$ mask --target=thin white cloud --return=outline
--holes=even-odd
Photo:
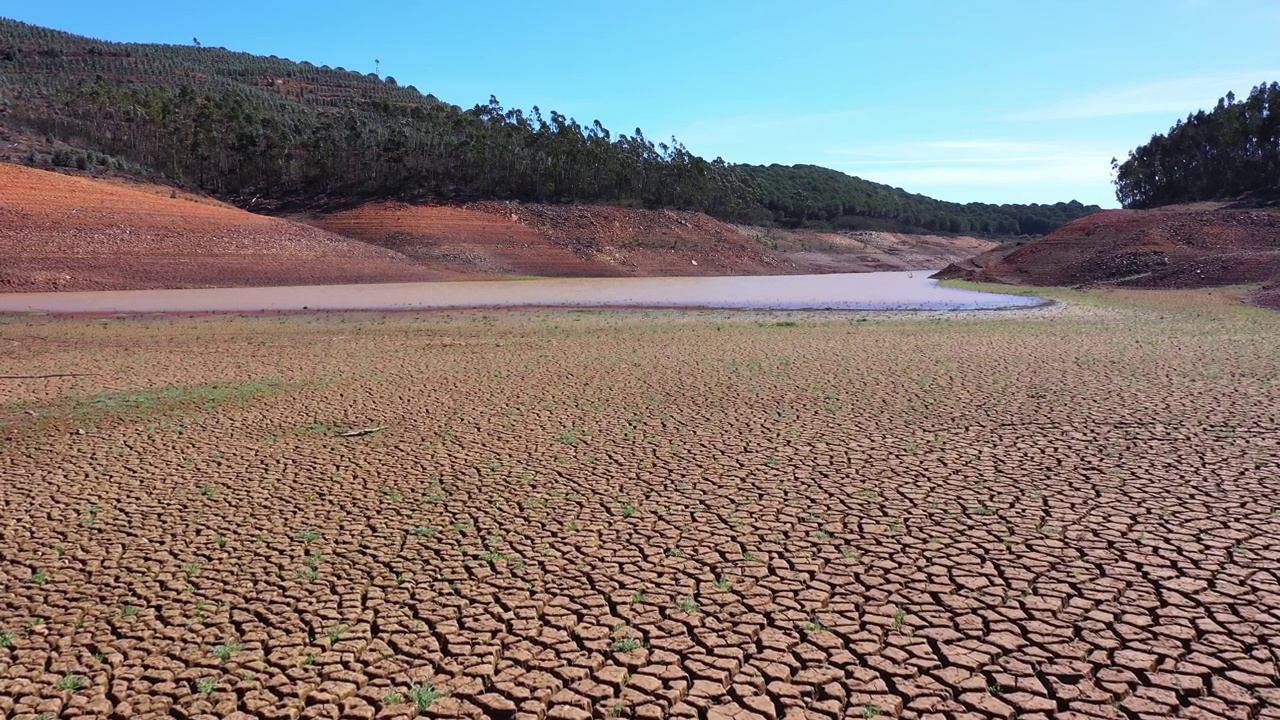
[[[1280,75],[1278,70],[1259,70],[1165,80],[1124,87],[1113,88],[1010,114],[1006,119],[1016,121],[1064,120],[1160,113],[1174,113],[1183,114],[1201,109],[1208,110],[1230,91],[1241,97],[1247,95],[1254,86]]]
[[[1073,184],[1098,188],[1093,201],[1105,201],[1109,191],[1111,174],[1109,153],[1098,146],[1011,140],[965,139],[961,140],[940,140],[878,145],[833,151],[831,160],[821,164],[873,181],[939,196],[960,197],[975,192],[976,197],[1007,195],[1016,187],[1021,192],[1036,189],[1047,198],[1061,192],[1058,188]],[[1058,195],[1054,200],[1066,199]]]

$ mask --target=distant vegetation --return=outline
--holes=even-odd
[[[1280,190],[1280,83],[1258,85],[1242,103],[1229,92],[1211,112],[1200,111],[1175,124],[1166,135],[1154,135],[1150,142],[1132,151],[1123,163],[1115,162],[1117,199],[1126,207],[1141,208],[1188,202],[1233,198],[1252,192]]]
[[[381,197],[491,198],[549,202],[582,202],[700,210],[724,220],[765,225],[967,233],[994,236],[1039,234],[1099,209],[1076,202],[1051,205],[999,205],[946,203],[816,166],[748,166],[698,158],[676,140],[655,143],[641,132],[614,134],[598,121],[585,126],[559,113],[503,108],[496,98],[465,111],[387,77],[206,47],[110,43],[0,18],[0,128],[24,149],[18,161],[93,171],[112,171],[196,187],[252,207],[259,201],[333,202]]]

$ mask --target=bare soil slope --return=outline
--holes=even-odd
[[[1102,284],[1140,288],[1195,288],[1280,281],[1280,214],[1258,210],[1237,210],[1202,205],[1146,211],[1124,210],[1106,211],[1074,221],[1044,237],[1015,249],[996,249],[944,269],[935,277],[1034,285],[1069,286]]]
[[[570,276],[778,274],[875,271],[936,268],[996,246],[993,242],[965,237],[918,236],[883,233],[826,233],[731,226],[700,213],[601,206],[479,202],[459,206],[413,205],[396,202],[374,202],[349,210],[305,219],[324,229],[399,252],[444,271],[469,274],[502,274]]]
[[[76,177],[0,162],[0,291],[32,292],[36,291],[315,284],[421,280],[442,277],[400,255],[286,220],[258,216],[206,198],[175,195],[169,187]]]

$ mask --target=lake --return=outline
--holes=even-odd
[[[0,312],[41,311],[59,313],[230,312],[310,310],[366,310],[541,306],[613,307],[687,307],[741,309],[948,310],[1029,307],[1045,303],[1039,298],[988,293],[942,287],[926,276],[931,271],[809,275],[709,277],[615,278],[546,278],[522,280],[432,282],[311,286],[0,294]]]

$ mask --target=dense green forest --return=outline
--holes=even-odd
[[[1202,110],[1175,124],[1167,134],[1153,136],[1150,142],[1132,151],[1123,163],[1113,161],[1117,198],[1125,207],[1144,208],[1187,202],[1233,198],[1249,193],[1280,190],[1280,82],[1256,86],[1245,100],[1239,102],[1231,92],[1209,113]]]
[[[101,172],[111,171],[195,187],[254,208],[265,202],[327,202],[382,197],[580,202],[700,210],[727,221],[770,225],[970,233],[994,236],[1039,234],[1098,209],[1075,202],[1050,205],[951,204],[815,166],[751,166],[704,160],[675,140],[655,143],[640,130],[615,134],[596,121],[586,126],[557,112],[504,108],[495,97],[466,111],[388,77],[207,47],[110,43],[0,18],[0,128],[21,151],[15,161]]]

